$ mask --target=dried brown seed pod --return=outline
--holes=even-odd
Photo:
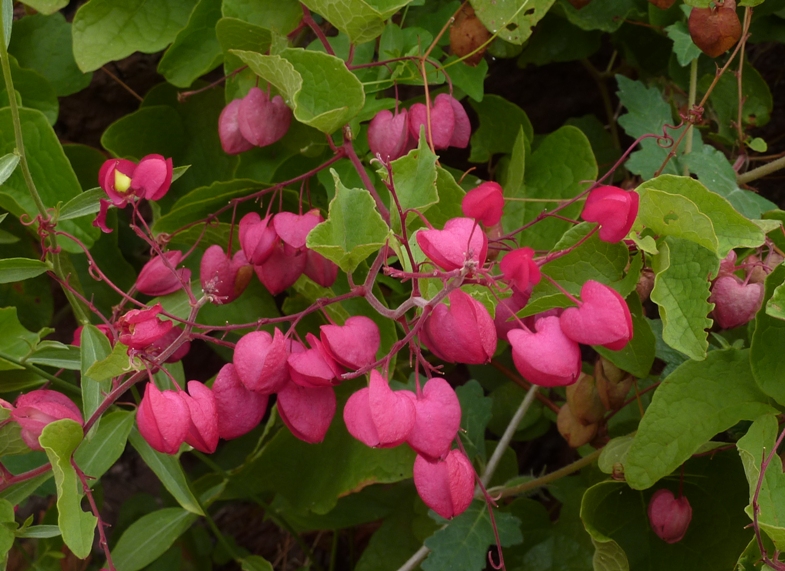
[[[557,417],[557,427],[560,433],[565,439],[570,447],[577,448],[590,442],[595,436],[598,430],[598,424],[583,425],[572,413],[568,404],[564,404],[560,410]]]
[[[713,8],[695,8],[691,11],[688,24],[690,35],[694,43],[709,57],[716,58],[724,53],[739,41],[742,31],[741,23],[735,10],[735,0],[727,0],[721,5],[717,5]]]
[[[484,45],[492,35],[476,16],[472,7],[466,4],[457,15],[450,29],[450,44],[452,53],[458,57],[463,57]],[[486,48],[484,47],[463,61],[469,65],[476,66],[482,59]]]

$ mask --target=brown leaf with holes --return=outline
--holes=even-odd
[[[656,7],[661,9],[666,10],[673,6],[676,0],[649,0],[649,2]]]
[[[476,16],[472,7],[466,4],[457,15],[450,29],[450,45],[453,54],[461,58],[477,50],[477,52],[464,60],[467,65],[476,66],[482,59],[486,48],[477,49],[490,39],[491,34]]]
[[[709,57],[715,58],[721,55],[731,48],[739,41],[742,31],[741,23],[735,9],[735,1],[727,0],[724,5],[713,8],[692,8],[689,19],[689,32],[694,43]]]

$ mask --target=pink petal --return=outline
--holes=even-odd
[[[283,421],[295,437],[306,442],[313,443],[321,442],[324,438],[330,425],[336,409],[336,400],[334,391],[332,387],[315,388],[306,388],[290,382],[278,394],[278,411]]]

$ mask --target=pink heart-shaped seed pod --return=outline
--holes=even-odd
[[[472,502],[474,491],[474,470],[469,460],[460,450],[454,449],[449,452],[443,460],[432,462],[420,455],[415,459],[413,470],[413,477],[415,486],[419,495],[427,506],[445,519],[450,519],[464,512]]]
[[[119,332],[119,341],[131,349],[141,350],[146,348],[154,342],[165,336],[173,328],[173,324],[170,320],[162,321],[157,316],[163,309],[160,303],[151,308],[144,310],[130,310],[118,320],[117,325]]]
[[[315,251],[308,249],[306,252],[306,262],[303,273],[312,280],[319,285],[327,288],[332,286],[337,278],[338,270],[338,266],[334,263]]]
[[[181,396],[189,408],[191,423],[185,442],[194,448],[204,453],[210,454],[214,452],[218,444],[219,434],[216,401],[212,391],[203,383],[196,381],[189,381],[187,385],[189,395],[181,392]]]
[[[251,431],[259,424],[265,414],[268,402],[268,395],[249,390],[240,380],[233,365],[228,363],[220,369],[211,389],[215,398],[219,437],[227,440],[234,439]]]
[[[371,447],[387,448],[397,446],[403,443],[413,428],[416,416],[413,394],[406,391],[392,391],[387,382],[378,371],[372,370],[370,376],[369,387],[364,388],[351,395],[344,408],[344,419],[348,432],[358,440]]]
[[[568,308],[560,316],[561,327],[567,337],[578,343],[590,345],[601,345],[611,350],[617,351],[625,347],[633,336],[633,329],[631,317],[628,306],[619,293],[607,286],[593,280],[588,280],[581,288],[581,306]]]
[[[736,271],[737,255],[734,250],[730,250],[726,257],[720,261],[720,264],[718,274],[721,276],[725,274],[732,274]]]
[[[137,424],[140,433],[150,446],[159,452],[167,454],[175,454],[185,440],[191,426],[191,413],[188,405],[182,397],[183,393],[169,390],[161,391],[151,382],[146,385],[145,393],[137,411]]]
[[[534,251],[528,247],[522,247],[507,253],[501,261],[500,266],[504,279],[510,285],[521,291],[526,291],[530,286],[538,284],[541,279],[541,274],[539,266],[533,259]]]
[[[233,301],[242,294],[249,283],[253,274],[253,269],[242,250],[238,250],[231,259],[220,245],[215,244],[207,248],[200,263],[200,280],[203,291],[211,296],[211,302],[218,304],[225,304]]]
[[[239,111],[241,103],[241,99],[235,99],[228,104],[222,111],[219,117],[218,126],[219,139],[223,150],[228,154],[238,154],[252,149],[254,145],[243,137],[239,125]]]
[[[20,436],[28,447],[32,450],[43,450],[38,440],[45,426],[52,422],[68,418],[83,425],[84,421],[79,408],[66,396],[56,391],[45,389],[37,389],[21,395],[17,398],[14,409],[5,400],[0,403],[3,407],[11,410],[11,419],[18,423],[21,428]]]
[[[418,245],[428,258],[438,266],[447,271],[463,268],[466,261],[471,261],[477,266],[482,266],[486,260],[488,243],[487,236],[472,218],[455,218],[447,221],[443,230],[420,230],[416,235]]]
[[[633,191],[626,191],[620,188],[612,186],[601,186],[591,191],[586,201],[581,217],[585,221],[598,223],[600,227],[599,236],[602,241],[613,243],[618,242],[626,237],[635,221],[639,206],[639,195]]]
[[[406,154],[411,141],[409,130],[409,120],[407,111],[403,109],[395,114],[388,110],[379,111],[369,124],[368,131],[368,139],[369,147],[374,156],[379,155],[383,161],[389,162],[397,159]]]
[[[307,235],[313,228],[324,220],[318,210],[314,209],[303,215],[299,215],[289,212],[280,212],[273,217],[273,225],[276,232],[283,242],[295,249],[300,249],[305,248]]]
[[[166,159],[162,155],[152,154],[142,158],[134,170],[131,180],[131,188],[137,196],[143,197],[148,200],[160,200],[168,191],[172,182],[173,170],[172,158]]]
[[[275,247],[279,242],[279,238],[272,224],[272,217],[268,215],[263,220],[257,212],[252,212],[247,214],[240,220],[239,227],[239,236],[241,247],[248,261],[253,265],[262,265],[271,255]]]
[[[303,387],[292,382],[288,382],[284,388],[278,394],[277,399],[278,411],[282,420],[296,438],[309,443],[317,443],[323,440],[328,430],[334,416],[336,408],[336,397],[332,387],[310,388]]]
[[[435,354],[446,361],[455,363],[482,364],[490,362],[497,345],[496,331],[493,320],[484,306],[469,295],[460,290],[454,290],[449,295],[450,306],[440,302],[434,309],[423,327],[425,334],[422,338]]]
[[[434,100],[430,113],[431,127],[431,133],[434,149],[445,149],[449,147],[454,134],[456,121],[454,108],[448,98],[438,97]],[[427,124],[428,119],[426,105],[419,103],[415,103],[409,109],[409,129],[414,140],[419,142],[421,127],[424,131],[426,139],[429,134]]]
[[[581,358],[579,345],[564,334],[560,325],[559,317],[551,316],[538,319],[535,324],[536,334],[521,328],[508,331],[507,337],[513,349],[513,358],[516,368],[525,379],[534,384],[547,387],[566,386],[576,382],[580,373]]]
[[[270,100],[268,94],[257,87],[250,89],[247,95],[241,101],[238,113],[238,122],[241,134],[246,140],[259,147],[271,145],[284,137],[288,130],[292,119],[292,113],[283,100],[279,95]]]
[[[145,264],[139,274],[135,285],[137,290],[141,293],[155,297],[166,295],[177,291],[183,287],[183,282],[190,283],[191,271],[185,268],[173,271],[167,266],[166,261],[173,269],[182,262],[184,256],[181,251],[172,250],[163,253],[163,256],[156,256]]]
[[[268,332],[261,331],[251,332],[240,338],[235,346],[233,361],[235,370],[241,382],[250,390],[260,394],[269,395],[282,389],[288,380],[286,340],[281,331],[276,328],[272,337]]]
[[[677,543],[683,539],[689,527],[692,515],[691,505],[685,496],[675,497],[672,491],[665,489],[659,489],[650,499],[647,512],[652,529],[659,538],[670,544]]]
[[[278,295],[294,284],[304,271],[307,260],[307,255],[305,251],[294,251],[288,250],[280,242],[272,251],[271,255],[263,264],[254,266],[254,271],[261,282],[271,295]]]
[[[348,318],[343,326],[335,325],[322,325],[320,336],[323,347],[330,356],[341,365],[352,370],[358,370],[374,362],[380,346],[380,332],[375,322],[366,316],[353,316]]]
[[[467,192],[462,201],[461,206],[463,214],[469,218],[473,218],[481,222],[486,226],[492,226],[498,223],[502,217],[504,205],[504,200],[502,187],[498,183],[489,181],[481,184]]]
[[[709,301],[715,304],[712,314],[718,325],[723,329],[731,329],[747,323],[753,319],[760,308],[764,297],[764,286],[760,283],[745,283],[739,278],[733,274],[721,276],[715,280],[712,286]]]
[[[439,94],[436,98],[436,103],[439,103],[440,98],[447,98],[452,108],[454,115],[454,129],[448,146],[459,148],[466,148],[470,142],[471,132],[471,124],[468,116],[462,104],[452,96],[447,94]]]
[[[289,376],[294,383],[306,387],[319,387],[332,386],[343,372],[323,348],[319,339],[309,333],[306,338],[311,347],[300,353],[291,353],[288,357]]]
[[[446,455],[460,427],[461,415],[460,403],[454,390],[443,378],[432,378],[425,385],[419,398],[410,393],[403,392],[409,394],[415,406],[416,417],[414,426],[405,441],[415,452],[432,460],[436,460]]]

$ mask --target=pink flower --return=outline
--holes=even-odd
[[[218,128],[219,136],[223,150],[228,154],[238,154],[252,149],[254,145],[243,137],[239,125],[239,111],[241,103],[241,99],[237,99],[230,102],[222,111],[219,117]]]
[[[169,390],[161,391],[151,381],[146,387],[145,392],[137,412],[137,423],[140,433],[152,448],[162,453],[175,454],[188,435],[191,428],[191,412],[182,392]]]
[[[99,324],[94,326],[105,335],[109,340],[111,344],[114,344],[114,338],[111,327],[105,324]],[[81,344],[81,334],[84,326],[80,326],[75,330],[74,330],[72,342],[71,344],[79,348]]]
[[[676,543],[682,540],[688,530],[692,515],[691,505],[685,496],[675,498],[673,493],[666,489],[660,489],[651,497],[648,507],[648,516],[652,529],[659,538],[670,544]]]
[[[337,278],[338,270],[338,266],[334,263],[315,251],[308,249],[306,252],[306,262],[303,273],[317,284],[323,287],[331,287]]]
[[[462,201],[461,207],[464,215],[469,218],[473,218],[483,223],[486,227],[495,225],[499,223],[502,217],[504,205],[504,200],[502,187],[497,182],[484,182],[467,192]]]
[[[602,241],[613,243],[622,240],[629,232],[637,216],[639,205],[639,195],[633,191],[626,191],[620,188],[612,186],[601,186],[591,191],[587,199],[581,215],[582,219],[588,222],[598,222],[600,227],[599,236]]]
[[[314,209],[302,215],[298,215],[290,212],[279,212],[273,218],[273,225],[277,234],[284,243],[294,249],[301,250],[306,247],[306,239],[308,235],[313,228],[324,220],[318,209]]]
[[[156,297],[170,294],[182,288],[184,283],[190,283],[191,271],[185,268],[173,271],[168,266],[174,268],[183,261],[183,252],[175,250],[163,252],[163,256],[156,256],[146,263],[140,272],[136,281],[136,289],[144,294]]]
[[[132,198],[144,198],[148,200],[160,200],[167,192],[171,184],[173,167],[171,158],[167,159],[157,154],[152,154],[144,157],[136,164],[124,159],[111,159],[104,162],[99,172],[99,185],[107,194],[114,205],[123,208]]]
[[[308,333],[306,338],[311,347],[299,353],[291,353],[288,358],[289,376],[294,383],[304,387],[317,387],[332,386],[343,372],[339,366],[323,348],[320,340],[312,334]]]
[[[278,295],[294,284],[304,272],[308,258],[306,250],[296,250],[286,244],[279,242],[273,249],[271,254],[265,262],[260,265],[254,265],[254,271],[261,282],[272,295]]]
[[[581,358],[579,344],[564,335],[557,316],[549,316],[537,320],[535,325],[536,333],[523,329],[514,329],[508,332],[507,337],[513,349],[513,358],[516,368],[525,379],[534,384],[548,387],[569,385],[575,382],[580,374]]]
[[[464,148],[468,146],[471,134],[471,125],[467,114],[462,105],[450,95],[443,93],[436,96],[430,114],[433,149],[445,149],[451,146],[459,148]],[[428,117],[426,105],[416,102],[409,110],[409,129],[414,141],[419,141],[421,126],[428,137],[427,121]]]
[[[282,389],[289,379],[287,360],[286,340],[280,330],[276,328],[274,332],[274,337],[267,332],[259,331],[249,333],[240,338],[235,347],[233,361],[237,375],[245,387],[260,394],[272,394]]]
[[[252,212],[247,214],[240,220],[239,227],[239,238],[242,249],[249,263],[256,265],[261,265],[270,257],[279,240],[272,223],[272,217],[268,215],[263,220],[257,212]]]
[[[117,325],[120,332],[119,341],[132,349],[145,349],[154,342],[160,339],[172,329],[173,325],[171,321],[162,321],[157,316],[161,313],[162,307],[159,303],[151,308],[144,310],[130,310],[118,320]]]
[[[442,378],[432,378],[425,385],[419,397],[407,392],[402,393],[410,396],[415,406],[415,423],[406,439],[407,443],[414,451],[432,461],[442,458],[449,452],[451,444],[455,438],[460,427],[461,415],[460,403],[454,389]]]
[[[271,145],[284,137],[288,130],[292,119],[292,112],[287,106],[281,96],[277,95],[271,101],[268,94],[257,87],[253,87],[241,101],[238,110],[237,121],[242,137],[254,145],[260,147]]]
[[[414,145],[409,133],[409,124],[407,111],[403,109],[394,115],[390,110],[380,110],[371,121],[368,128],[368,141],[371,152],[375,155],[379,155],[384,161],[389,162],[397,159],[406,154]]]
[[[333,387],[306,388],[292,382],[288,382],[284,388],[278,393],[277,399],[278,411],[282,420],[296,438],[309,443],[317,443],[323,440],[328,430],[334,416],[336,408],[336,399]]]
[[[252,278],[253,270],[242,250],[238,250],[231,259],[222,248],[216,244],[207,248],[200,263],[200,280],[203,291],[211,296],[211,300],[217,304],[230,303],[242,294]]]
[[[404,442],[414,426],[416,415],[414,403],[415,396],[407,391],[392,391],[387,382],[377,370],[371,370],[369,387],[362,388],[350,397],[344,408],[344,421],[350,434],[358,440],[371,447],[379,447],[384,448],[397,446]]]
[[[217,446],[219,436],[217,410],[216,401],[212,391],[205,385],[197,381],[189,381],[187,385],[189,395],[184,392],[180,394],[188,407],[191,421],[188,433],[185,438],[185,442],[201,452],[210,454],[214,452]]]
[[[436,306],[423,327],[421,337],[426,346],[438,357],[446,362],[473,364],[489,363],[497,347],[497,338],[494,323],[488,312],[482,304],[461,290],[454,290],[449,295],[450,307],[442,302]]]
[[[450,519],[464,512],[472,502],[474,491],[474,470],[469,460],[460,450],[454,449],[449,452],[443,460],[432,462],[422,456],[418,455],[414,463],[413,474],[414,483],[418,493],[426,505],[443,518]]]
[[[447,271],[463,268],[467,262],[472,262],[477,266],[482,266],[485,262],[488,244],[487,236],[477,225],[475,221],[469,218],[454,218],[446,222],[443,230],[420,230],[416,235],[417,243],[426,256],[438,266]]]
[[[335,325],[321,325],[320,330],[320,336],[323,350],[336,361],[343,366],[353,370],[358,370],[376,361],[376,354],[380,346],[380,333],[377,325],[370,318],[363,316],[353,316],[348,318],[343,326]]]
[[[220,370],[212,386],[212,391],[215,398],[218,423],[218,432],[220,437],[227,440],[236,438],[249,432],[259,424],[266,411],[269,396],[248,389],[240,380],[233,365],[225,364]]]
[[[79,409],[68,397],[56,391],[44,389],[39,389],[21,395],[16,399],[15,408],[11,408],[11,419],[17,422],[21,428],[21,436],[26,445],[33,450],[43,450],[38,440],[43,430],[49,423],[66,418],[76,421],[81,425],[85,424]]]
[[[762,305],[764,294],[763,284],[749,282],[745,284],[741,279],[732,274],[725,274],[717,278],[712,285],[709,302],[716,304],[712,314],[718,325],[723,329],[730,329],[747,323],[753,319]]]
[[[539,283],[541,279],[541,274],[539,266],[533,259],[534,251],[528,247],[524,247],[512,251],[506,254],[500,263],[500,268],[506,282],[520,291],[526,291],[531,285],[535,285]]]
[[[623,349],[633,336],[633,329],[631,317],[628,306],[619,293],[607,286],[593,280],[588,280],[581,288],[581,307],[572,307],[565,310],[560,317],[561,328],[566,336],[578,343],[593,345],[601,345],[613,351]]]

